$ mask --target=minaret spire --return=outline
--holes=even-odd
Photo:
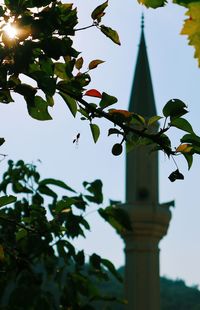
[[[149,64],[146,46],[144,31],[144,15],[142,12],[141,21],[141,35],[140,39],[139,48],[136,64],[135,74],[134,76],[130,99],[129,110],[136,113],[140,114],[148,118],[152,116],[156,115],[156,109],[154,96]]]
[[[142,11],[141,20],[141,29],[144,29],[144,13]]]

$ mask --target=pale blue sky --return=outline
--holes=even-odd
[[[145,34],[157,108],[159,115],[163,106],[169,99],[178,98],[186,102],[190,111],[188,117],[199,135],[200,96],[199,92],[200,74],[196,61],[193,57],[193,48],[188,46],[186,37],[179,35],[184,18],[184,9],[178,6],[170,4],[163,8],[155,10],[142,8],[133,0],[120,1],[110,0],[110,5],[104,18],[105,25],[110,26],[117,30],[121,39],[122,46],[118,47],[101,34],[97,29],[91,29],[79,33],[75,43],[77,49],[81,51],[87,67],[89,61],[97,58],[107,61],[92,73],[93,82],[89,88],[96,88],[118,97],[119,101],[117,107],[127,109],[140,35],[140,21],[142,9],[145,14]],[[113,157],[111,151],[115,138],[107,138],[107,132],[108,126],[106,121],[101,121],[102,134],[98,143],[94,146],[88,125],[78,119],[74,121],[64,102],[58,99],[51,113],[54,119],[47,122],[41,122],[31,119],[27,113],[25,103],[16,96],[16,102],[8,105],[0,105],[0,136],[5,137],[6,141],[0,152],[8,155],[8,157],[16,160],[21,158],[29,162],[41,159],[42,163],[39,167],[43,177],[52,177],[62,179],[79,190],[83,180],[91,181],[97,178],[102,179],[104,186],[105,202],[110,198],[124,201],[125,186],[124,182],[125,170],[124,162],[125,156]],[[182,278],[189,284],[200,284],[199,262],[200,258],[200,208],[199,189],[200,157],[196,158],[192,170],[187,173],[187,166],[184,160],[179,159],[180,170],[185,174],[185,180],[172,183],[168,180],[168,175],[174,168],[173,163],[168,161],[163,154],[160,154],[160,201],[163,202],[175,199],[176,203],[168,234],[161,243],[161,273],[172,278]],[[85,240],[77,241],[77,247],[83,247],[88,254],[96,252],[112,260],[117,267],[124,263],[123,242],[108,225],[94,212],[87,216],[92,225],[92,231]],[[80,27],[91,24],[90,11],[102,2],[95,0],[78,0],[73,2],[79,7]],[[81,135],[78,147],[71,142],[79,131]],[[1,164],[2,172],[6,165],[6,161]],[[173,138],[176,142],[177,136],[173,132]]]

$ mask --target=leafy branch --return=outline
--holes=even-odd
[[[105,93],[101,93],[95,89],[86,90],[91,81],[90,72],[105,61],[98,59],[91,60],[85,69],[84,59],[78,51],[74,49],[72,38],[78,30],[85,30],[94,26],[115,43],[120,45],[120,40],[116,31],[102,23],[105,11],[108,6],[108,0],[101,4],[94,9],[91,14],[92,24],[81,28],[77,27],[78,22],[77,11],[73,5],[56,1],[45,0],[34,6],[31,1],[15,1],[7,0],[5,5],[0,6],[1,35],[0,42],[0,103],[8,103],[13,102],[12,94],[15,93],[23,97],[26,103],[28,112],[32,118],[43,121],[53,119],[49,112],[55,103],[55,95],[58,94],[64,101],[75,118],[78,112],[83,120],[88,120],[94,142],[98,141],[100,134],[100,127],[94,123],[95,118],[104,118],[113,124],[114,128],[109,128],[108,135],[121,136],[121,141],[113,146],[112,153],[118,155],[122,154],[124,142],[127,146],[127,150],[142,145],[150,145],[153,150],[161,150],[169,157],[182,154],[187,161],[189,169],[193,163],[193,154],[199,154],[199,138],[193,131],[192,127],[187,120],[180,117],[187,113],[186,105],[179,99],[170,100],[163,109],[163,116],[154,116],[147,120],[141,115],[124,110],[109,108],[117,102],[116,98]],[[173,148],[167,133],[173,127],[187,133],[181,138],[179,147]],[[6,34],[5,27],[7,23],[16,30],[16,35],[12,38]],[[100,99],[99,104],[89,103],[82,96],[96,97]],[[33,84],[24,84],[23,75],[32,80]],[[164,117],[164,124],[158,131],[158,121]],[[6,140],[0,138],[0,146]],[[150,2],[142,4],[151,6]]]

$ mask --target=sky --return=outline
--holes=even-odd
[[[184,20],[185,9],[170,3],[166,7],[155,10],[142,8],[136,1],[130,0],[122,1],[110,0],[104,19],[104,24],[117,30],[122,44],[120,47],[114,44],[99,31],[94,28],[78,32],[75,44],[85,61],[85,67],[92,59],[101,59],[106,62],[91,73],[92,82],[89,88],[95,88],[100,91],[104,91],[118,98],[117,108],[127,109],[129,100],[140,35],[141,13],[145,14],[145,32],[146,42],[158,115],[161,114],[162,108],[167,101],[173,98],[179,98],[187,104],[190,112],[186,117],[192,124],[195,131],[199,134],[200,96],[199,92],[200,72],[196,61],[193,57],[194,51],[192,47],[187,45],[187,38],[179,34]],[[74,120],[65,104],[61,99],[57,98],[55,106],[50,110],[53,120],[45,122],[41,122],[31,119],[28,115],[25,102],[16,95],[15,102],[8,105],[0,104],[0,136],[5,138],[6,142],[1,148],[0,153],[8,154],[7,159],[23,159],[27,162],[38,163],[38,168],[41,173],[42,177],[52,177],[60,179],[81,192],[83,180],[92,181],[100,178],[103,182],[103,190],[105,199],[104,207],[110,199],[125,201],[125,154],[115,157],[111,154],[112,145],[118,141],[113,137],[107,137],[108,123],[101,120],[101,136],[97,144],[93,143],[88,124],[77,119]],[[175,199],[176,206],[172,211],[172,218],[167,236],[160,242],[160,268],[161,274],[173,279],[180,278],[185,280],[188,285],[200,284],[199,262],[200,258],[200,203],[199,190],[200,158],[196,156],[192,169],[188,172],[186,163],[183,158],[178,159],[179,170],[185,175],[185,180],[172,183],[168,180],[168,175],[175,169],[174,164],[161,153],[159,156],[160,196],[161,203]],[[77,248],[84,249],[87,254],[98,253],[103,257],[112,260],[117,268],[124,264],[124,245],[122,239],[98,215],[94,205],[86,216],[91,225],[91,230],[86,239],[76,241]],[[91,24],[90,12],[101,2],[96,0],[75,0],[74,5],[78,7],[79,15],[79,28]],[[78,145],[72,144],[73,140],[80,131],[80,139]],[[7,164],[5,159],[1,164],[1,173],[5,170]],[[173,141],[178,144],[178,134],[173,132]]]

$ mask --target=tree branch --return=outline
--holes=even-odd
[[[161,149],[168,155],[175,155],[175,152],[170,149],[172,148],[170,148],[163,143],[160,138],[162,134],[166,132],[169,128],[165,128],[161,129],[158,133],[154,134],[150,134],[146,132],[143,130],[139,130],[123,123],[122,121],[116,119],[111,115],[110,114],[105,112],[101,109],[95,108],[95,107],[91,105],[82,98],[75,98],[75,99],[91,112],[94,116],[98,117],[102,117],[108,120],[114,124],[118,126],[126,133],[131,132],[139,136],[139,137],[146,138],[150,139],[153,143],[155,143],[160,146]]]

